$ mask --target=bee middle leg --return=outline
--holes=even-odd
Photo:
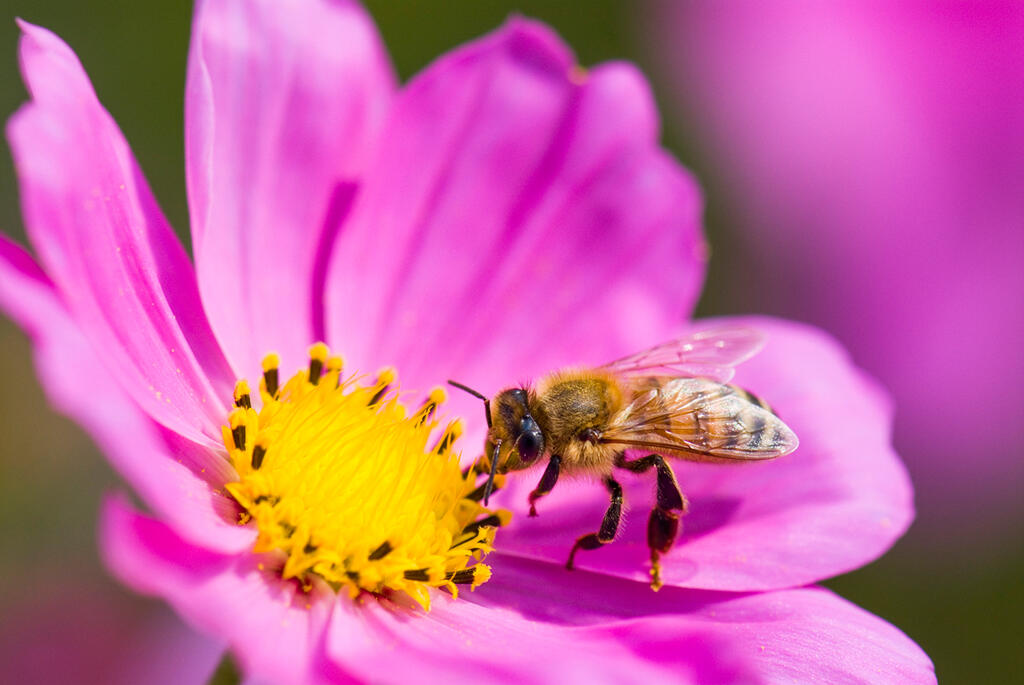
[[[623,501],[623,493],[621,485],[611,477],[604,478],[604,483],[611,497],[610,503],[606,511],[600,528],[598,532],[581,536],[576,541],[571,551],[565,567],[571,571],[574,567],[574,558],[578,549],[590,550],[596,549],[613,541],[617,533],[620,521]]]
[[[661,555],[668,552],[674,543],[680,528],[679,516],[687,510],[687,502],[680,490],[673,471],[662,456],[654,454],[628,462],[621,453],[616,459],[616,466],[641,474],[654,466],[657,470],[657,494],[656,505],[650,515],[648,525],[648,540],[651,562],[651,588],[656,591],[662,587],[660,560]]]

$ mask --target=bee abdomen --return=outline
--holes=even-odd
[[[733,420],[727,422],[728,427],[723,433],[724,440],[721,445],[722,451],[735,453],[768,454],[783,451],[787,441],[787,430],[768,405],[762,401],[755,401],[756,397],[744,392],[741,396],[750,402],[739,410]]]
[[[754,460],[773,458],[790,452],[797,446],[796,438],[764,400],[743,388],[719,383],[708,378],[680,377],[667,380],[652,379],[638,386],[637,398],[616,422],[612,432],[630,438],[636,434],[638,442],[662,446],[667,454],[695,460],[720,458],[727,459]]]
[[[738,396],[761,408],[773,413],[775,413],[771,406],[764,400],[748,390],[739,386],[729,385],[728,387],[734,391]]]
[[[705,379],[689,379],[673,384],[686,394],[688,411],[675,417],[673,423],[673,432],[687,437],[688,441],[711,454],[733,455],[745,458],[777,451],[787,438],[779,430],[780,422],[767,402],[744,388],[733,385],[721,385]]]

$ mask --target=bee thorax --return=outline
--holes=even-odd
[[[619,385],[613,377],[591,370],[561,372],[548,377],[537,390],[537,408],[538,420],[547,437],[550,451],[563,455],[568,463],[570,453],[575,452],[582,454],[589,452],[576,443],[584,443],[595,449],[603,430],[622,406],[623,396]]]

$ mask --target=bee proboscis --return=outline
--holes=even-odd
[[[764,344],[763,336],[752,328],[723,326],[699,331],[599,367],[558,370],[542,377],[532,386],[505,388],[491,399],[459,383],[450,383],[483,399],[488,428],[482,465],[490,473],[482,493],[485,503],[492,490],[495,474],[523,470],[547,456],[547,465],[536,488],[529,494],[530,516],[536,516],[536,502],[553,489],[560,475],[589,474],[601,478],[611,498],[598,532],[579,536],[570,552],[566,566],[572,569],[577,551],[595,549],[615,540],[623,506],[622,487],[612,475],[616,468],[638,473],[656,469],[656,502],[648,520],[651,586],[656,590],[662,586],[660,556],[671,548],[680,529],[680,515],[686,512],[687,504],[667,458],[720,463],[762,461],[791,453],[798,445],[797,437],[763,400],[746,390],[730,384],[735,366],[755,355]],[[647,453],[628,460],[628,453]]]

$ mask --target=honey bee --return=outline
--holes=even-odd
[[[623,506],[623,488],[613,476],[614,468],[640,473],[656,469],[656,502],[648,521],[651,587],[656,591],[662,586],[660,556],[670,550],[680,530],[680,516],[686,512],[687,501],[666,458],[715,463],[763,461],[791,453],[798,447],[797,437],[764,401],[748,391],[728,383],[737,365],[755,355],[763,345],[762,335],[750,328],[718,327],[694,333],[595,368],[560,369],[543,377],[532,386],[505,388],[491,399],[457,382],[449,383],[484,400],[488,428],[484,455],[476,468],[489,473],[482,494],[485,504],[493,489],[495,475],[524,470],[547,456],[547,465],[536,488],[529,494],[530,516],[537,516],[536,502],[553,489],[560,475],[588,474],[602,479],[611,500],[598,531],[580,536],[570,551],[566,566],[572,570],[577,550],[594,550],[615,540]],[[629,460],[627,453],[647,453]]]

